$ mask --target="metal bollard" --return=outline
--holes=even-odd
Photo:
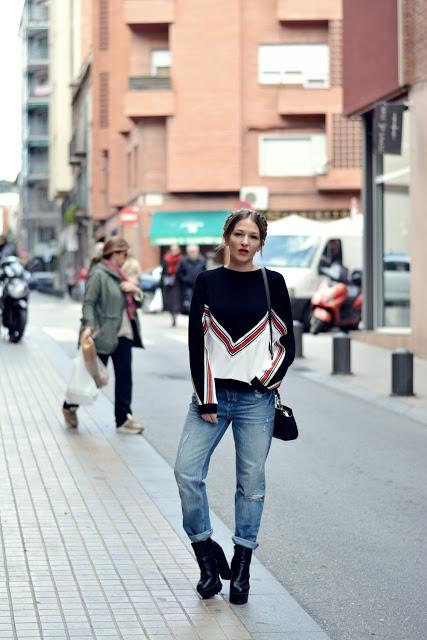
[[[333,348],[333,367],[332,374],[336,374],[347,375],[351,374],[351,339],[349,335],[342,332],[340,332],[334,335],[332,342]]]
[[[391,395],[404,396],[413,396],[413,353],[404,348],[397,348],[392,354],[392,390]]]
[[[297,320],[293,320],[293,326],[295,342],[295,358],[303,358],[303,324]]]

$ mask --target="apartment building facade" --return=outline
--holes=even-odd
[[[357,4],[349,0],[344,0],[344,111],[349,116],[360,115],[363,119],[364,152],[363,171],[363,206],[365,213],[364,303],[364,325],[368,331],[364,337],[371,342],[389,347],[404,346],[427,358],[427,331],[425,321],[425,290],[427,222],[424,209],[427,198],[427,164],[425,151],[427,138],[427,0],[361,0]]]
[[[361,155],[360,121],[342,117],[342,0],[311,0],[303,3],[296,0],[207,0],[202,3],[195,0],[94,0],[92,18],[91,95],[92,113],[90,174],[91,178],[90,208],[98,238],[115,231],[126,234],[145,268],[159,263],[159,249],[175,241],[181,244],[196,242],[211,250],[218,239],[226,213],[244,200],[263,210],[272,218],[295,212],[314,217],[339,217],[349,212],[351,200],[359,196]]]
[[[25,0],[20,29],[23,53],[22,122],[22,167],[19,180],[21,209],[19,218],[18,235],[20,248],[30,256],[41,256],[46,263],[52,263],[58,251],[58,239],[61,227],[61,217],[59,209],[49,197],[48,189],[49,169],[49,119],[50,97],[49,72],[49,0]]]

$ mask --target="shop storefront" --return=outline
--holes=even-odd
[[[367,250],[373,252],[367,259],[372,265],[371,281],[372,285],[371,299],[367,298],[367,303],[372,306],[367,311],[374,329],[410,328],[410,282],[411,222],[410,177],[410,112],[403,103],[396,103],[403,106],[402,131],[397,134],[401,136],[400,153],[382,153],[376,142],[375,117],[372,122],[373,129],[371,137],[372,175],[367,177],[372,185],[372,200],[369,214],[371,218],[372,236],[368,240]]]
[[[195,243],[199,246],[209,265],[213,266],[217,262],[222,263],[221,257],[217,255],[215,249],[221,242],[224,223],[230,211],[163,211],[153,213],[150,231],[150,241],[153,246],[159,246],[163,254],[172,243],[184,246]]]

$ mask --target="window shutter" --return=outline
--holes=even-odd
[[[100,128],[109,128],[109,74],[106,72],[101,72],[100,75],[100,98],[99,102],[100,106],[99,120],[99,124]]]
[[[109,0],[100,0],[99,9],[99,50],[108,50],[109,46]]]

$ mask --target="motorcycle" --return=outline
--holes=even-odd
[[[319,273],[328,277],[320,283],[319,287],[312,297],[311,302],[312,312],[310,322],[310,333],[315,334],[335,328],[345,331],[357,329],[361,319],[362,297],[361,289],[362,285],[362,275],[360,270],[354,270],[349,277],[348,270],[340,263],[326,264],[326,259],[319,265]]]
[[[16,256],[11,256],[2,260],[0,264],[0,314],[2,325],[8,330],[10,341],[17,344],[21,339],[24,333],[27,321],[29,290],[29,282],[30,276]]]

